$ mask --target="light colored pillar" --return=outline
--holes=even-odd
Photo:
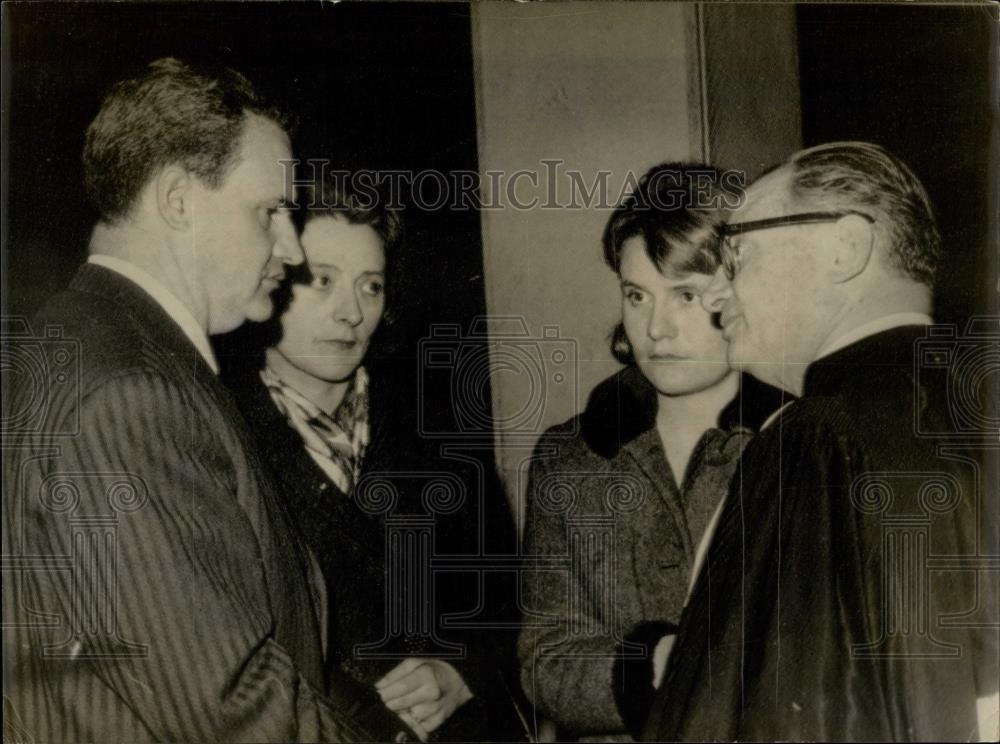
[[[690,6],[698,36],[690,39],[699,49],[700,64],[694,70],[701,79],[702,146],[708,160],[717,167],[743,169],[750,180],[801,147],[801,115],[795,9],[793,5],[757,5],[741,4],[699,4]]]

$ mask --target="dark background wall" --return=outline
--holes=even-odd
[[[808,146],[834,140],[862,139],[881,143],[911,166],[928,190],[937,210],[947,258],[939,280],[936,314],[939,321],[962,323],[971,314],[997,311],[998,248],[995,222],[997,194],[989,195],[989,175],[996,172],[996,151],[991,164],[990,151],[996,91],[997,8],[967,7],[807,5],[798,7],[798,31],[802,100],[803,143]]]
[[[285,98],[303,120],[297,155],[329,157],[336,166],[418,170],[477,170],[476,123],[469,10],[465,4],[311,3],[199,3],[145,4],[25,3],[4,6],[5,135],[2,273],[4,313],[30,315],[44,298],[66,284],[83,258],[93,215],[82,193],[80,167],[83,134],[108,86],[131,69],[163,55],[226,60]],[[813,5],[797,8],[800,72],[804,144],[858,137],[883,143],[913,166],[937,205],[949,258],[939,287],[938,318],[956,322],[996,306],[997,246],[989,244],[991,207],[988,188],[991,143],[990,52],[997,42],[996,8]],[[384,335],[399,372],[415,375],[417,342],[433,323],[454,322],[463,326],[484,310],[482,246],[479,217],[474,211],[423,211],[409,206],[405,212],[409,240],[396,265],[403,278],[396,303],[407,310]],[[433,413],[450,411],[446,380],[421,403]]]
[[[54,3],[20,4],[5,7],[9,115],[5,228],[4,314],[31,315],[46,297],[66,285],[85,256],[88,237],[95,218],[83,192],[80,159],[85,131],[110,84],[162,55],[230,64],[287,104],[302,120],[294,145],[297,158],[329,158],[334,169],[477,171],[475,111],[469,12],[464,4],[232,3],[117,4]],[[440,375],[417,389],[417,344],[433,323],[456,323],[465,329],[473,317],[485,312],[479,215],[474,211],[420,210],[403,194],[406,241],[390,266],[402,279],[391,301],[399,308],[394,325],[383,324],[369,363],[389,368],[413,394],[412,417],[419,405],[430,417],[450,415],[448,378]],[[214,339],[222,360],[250,353],[245,341],[257,331],[250,324],[235,334]],[[446,420],[433,422],[438,431],[456,428]],[[486,406],[490,400],[488,379],[484,381]]]

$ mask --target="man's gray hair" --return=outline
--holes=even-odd
[[[834,142],[803,150],[795,154],[788,162],[792,172],[790,188],[793,196],[803,202],[838,209],[851,209],[861,211],[873,217],[876,231],[883,236],[890,264],[919,283],[932,287],[941,259],[941,241],[932,204],[922,184],[904,163],[880,146],[864,142]]]

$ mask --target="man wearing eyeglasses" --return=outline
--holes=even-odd
[[[748,447],[721,508],[644,736],[647,740],[997,740],[997,542],[995,488],[983,479],[977,458],[983,447],[938,446],[958,441],[947,398],[949,369],[923,367],[915,353],[928,335],[934,278],[943,254],[931,204],[920,182],[904,164],[877,145],[850,142],[824,145],[800,152],[750,186],[744,203],[722,230],[721,265],[701,301],[719,315],[730,363],[789,393],[789,400]]]

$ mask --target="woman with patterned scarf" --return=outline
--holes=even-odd
[[[358,504],[354,488],[369,467],[381,473],[398,466],[398,451],[410,446],[388,430],[401,413],[384,401],[373,417],[369,374],[363,364],[373,335],[385,315],[387,274],[400,233],[399,216],[378,204],[368,204],[347,188],[346,180],[331,178],[300,191],[300,203],[311,205],[296,212],[306,263],[288,269],[288,284],[275,293],[275,319],[263,332],[281,335],[266,341],[262,368],[241,355],[223,361],[228,383],[284,491],[289,509],[322,569],[327,597],[327,660],[379,695],[385,706],[400,716],[423,740],[509,740],[518,726],[515,712],[504,695],[497,696],[497,667],[465,637],[466,659],[437,659],[424,638],[405,637],[376,655],[359,653],[359,647],[377,645],[386,635],[388,615],[398,615],[404,600],[386,589],[386,535],[384,522]],[[256,327],[257,347],[262,328]]]

